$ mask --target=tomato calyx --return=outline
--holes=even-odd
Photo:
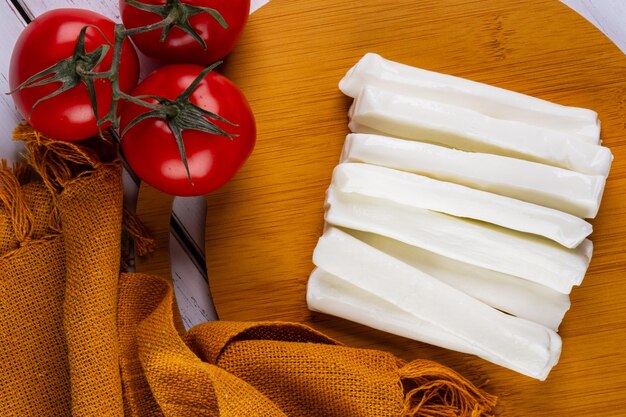
[[[95,114],[97,114],[97,103],[94,82],[93,71],[104,59],[111,47],[105,44],[101,45],[92,52],[87,53],[85,47],[85,38],[87,29],[92,28],[97,29],[106,40],[106,37],[98,27],[88,25],[82,28],[80,33],[72,56],[62,60],[42,71],[28,78],[24,82],[8,93],[10,95],[22,89],[37,87],[53,83],[59,83],[61,84],[55,91],[41,98],[35,102],[30,111],[31,116],[35,108],[41,103],[77,86],[82,82],[86,86]]]
[[[134,0],[125,0],[126,4],[141,10],[156,14],[162,18],[162,21],[149,26],[150,30],[162,28],[162,33],[159,41],[164,42],[172,28],[177,27],[189,35],[206,50],[207,46],[204,40],[192,26],[189,22],[189,18],[200,13],[207,13],[213,17],[224,29],[228,29],[228,25],[218,10],[212,8],[196,6],[184,3],[179,0],[167,0],[165,5],[150,5]],[[137,33],[146,32],[145,28],[138,28]],[[130,35],[135,34],[133,29],[128,30]]]
[[[183,130],[195,130],[207,133],[226,137],[230,139],[236,136],[227,132],[215,124],[212,120],[220,121],[232,126],[237,125],[214,113],[206,110],[190,102],[191,95],[208,73],[222,62],[217,62],[203,70],[185,90],[174,100],[154,95],[137,97],[134,99],[152,99],[157,101],[158,105],[152,106],[152,110],[141,114],[132,120],[122,131],[122,136],[135,125],[146,119],[155,118],[166,121],[177,142],[178,149],[190,183],[194,184],[190,173],[182,134]]]

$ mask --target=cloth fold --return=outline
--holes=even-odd
[[[406,363],[383,351],[349,348],[315,330],[297,323],[268,322],[254,323],[228,322],[207,322],[182,335],[175,324],[176,305],[170,278],[139,274],[120,273],[121,232],[123,224],[133,224],[133,231],[142,230],[135,221],[123,221],[121,169],[114,144],[99,140],[79,144],[58,142],[43,137],[23,124],[16,129],[15,137],[26,142],[26,165],[12,168],[0,165],[0,376],[0,416],[392,416],[399,415],[432,416],[488,416],[496,400],[450,369],[426,360]]]

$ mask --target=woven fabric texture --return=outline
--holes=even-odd
[[[292,323],[258,323],[216,322],[203,324],[181,335],[171,281],[167,278],[140,274],[120,273],[121,231],[123,222],[121,168],[113,147],[97,142],[84,145],[61,143],[44,138],[26,126],[19,126],[14,136],[26,142],[28,164],[12,169],[2,164],[0,171],[0,416],[385,416],[488,416],[496,400],[450,369],[429,361],[402,362],[387,352],[349,348],[308,327]]]

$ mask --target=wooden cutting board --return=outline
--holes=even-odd
[[[489,381],[485,388],[500,396],[498,414],[505,416],[626,416],[626,207],[625,145],[626,111],[626,58],[613,44],[585,20],[555,0],[516,2],[505,0],[366,0],[355,2],[324,0],[274,0],[252,16],[244,37],[222,70],[244,90],[255,112],[258,125],[258,143],[253,156],[234,180],[207,198],[206,252],[210,283],[219,315],[223,320],[287,320],[307,323],[351,346],[384,349],[408,360],[425,357],[447,364],[477,382]],[[374,330],[347,321],[307,311],[305,300],[306,280],[312,268],[311,253],[322,231],[324,194],[348,130],[346,115],[349,103],[336,86],[347,69],[369,50],[392,60],[480,81],[562,103],[595,109],[602,120],[602,138],[615,157],[600,213],[594,223],[595,256],[583,285],[572,292],[572,307],[560,329],[564,344],[561,360],[545,382],[539,382],[468,355],[452,352]],[[143,271],[167,274],[166,241],[170,199],[147,187],[141,191],[139,212],[158,236],[160,247],[156,255],[142,266]]]

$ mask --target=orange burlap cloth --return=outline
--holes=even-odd
[[[429,361],[402,362],[389,353],[346,347],[316,331],[300,324],[215,322],[198,326],[183,335],[174,324],[175,305],[171,283],[165,277],[120,273],[120,245],[123,220],[121,170],[112,147],[96,141],[86,146],[62,143],[43,138],[25,126],[19,126],[14,135],[27,144],[27,164],[11,169],[4,164],[0,168],[0,416],[380,416],[485,416],[492,410],[496,400],[450,369]]]

